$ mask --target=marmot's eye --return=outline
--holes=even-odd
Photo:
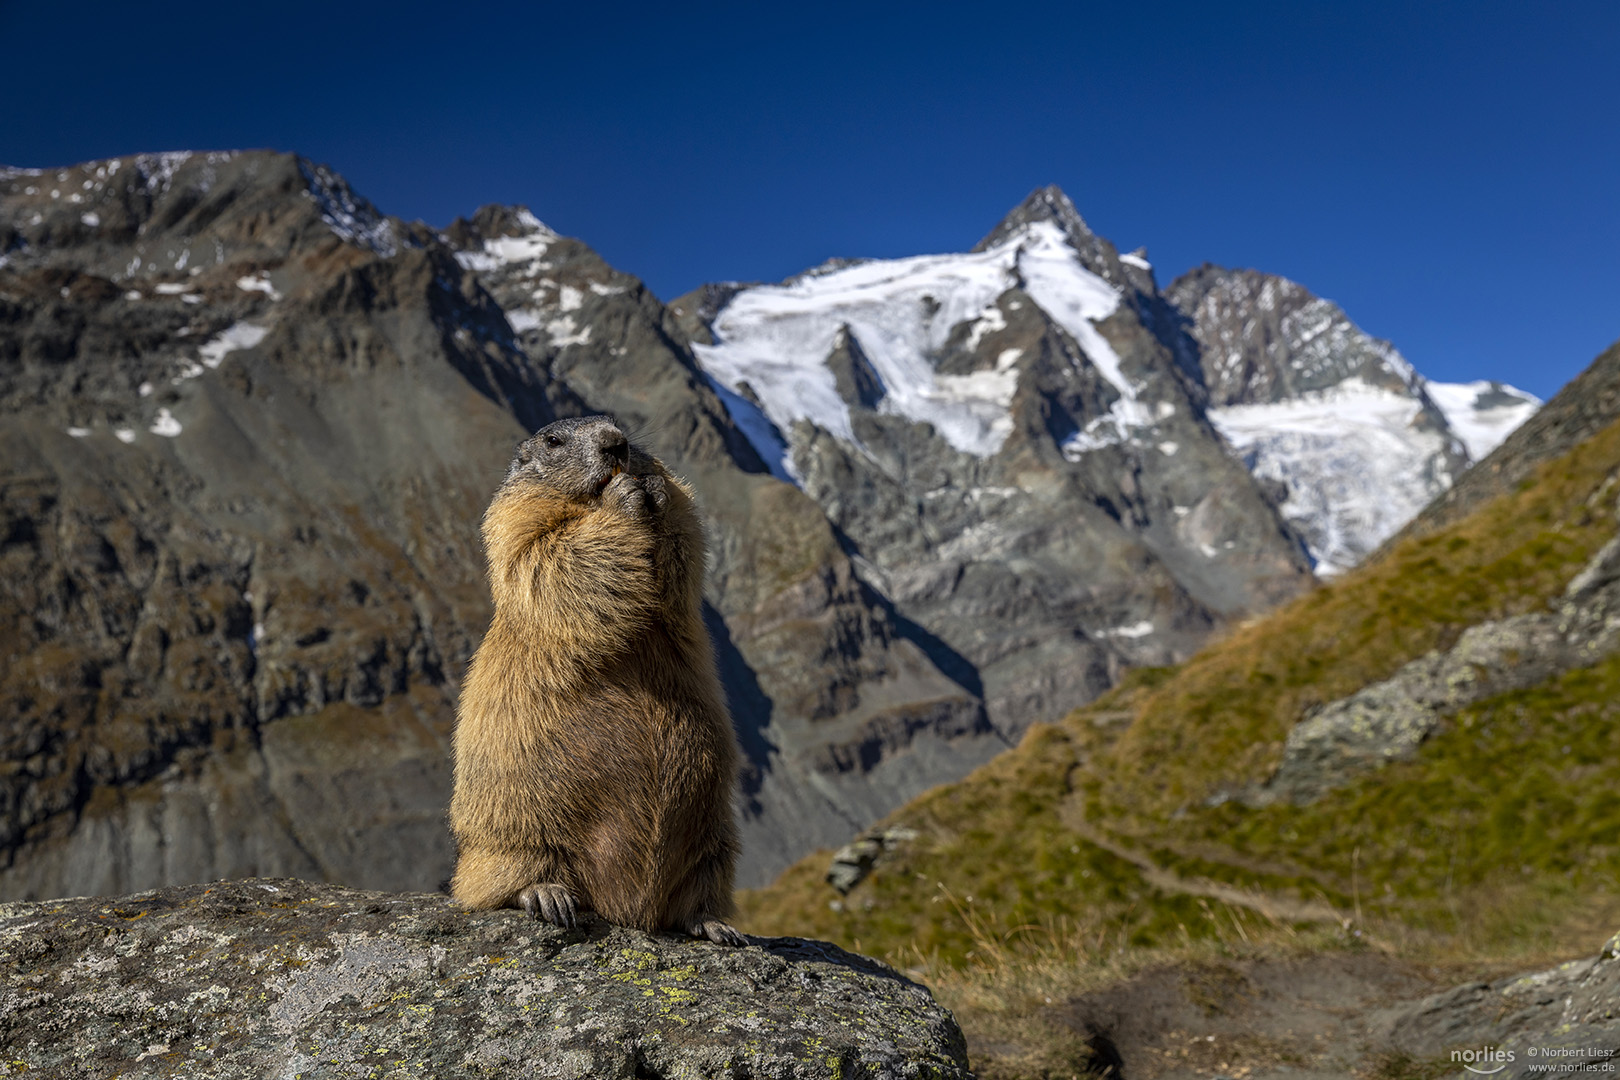
[[[545,440],[548,447],[556,448],[562,446],[564,441],[561,437],[554,435],[546,435]]]

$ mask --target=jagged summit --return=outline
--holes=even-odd
[[[1043,221],[1052,221],[1059,225],[1071,242],[1082,242],[1095,236],[1067,194],[1057,184],[1049,184],[1033,191],[973,248],[974,252],[986,250],[999,244],[1026,225]]]
[[[557,239],[558,234],[542,222],[526,205],[486,204],[469,217],[458,217],[443,231],[444,238],[458,249],[470,249],[490,240],[505,238],[542,237],[547,240]]]
[[[385,216],[331,168],[298,155],[267,150],[135,154],[55,169],[9,169],[0,176],[0,264],[25,269],[60,262],[64,251],[74,251],[74,264],[109,281],[137,283],[145,277],[205,277],[211,269],[236,264],[281,262],[296,246],[331,247],[331,238],[386,258],[425,242],[424,230]]]
[[[1175,279],[1165,291],[1173,304],[1193,319],[1194,332],[1199,338],[1204,379],[1213,406],[1274,402],[1329,388],[1351,377],[1394,391],[1415,390],[1421,381],[1410,363],[1388,342],[1358,330],[1338,305],[1317,296],[1293,280],[1252,270],[1223,268],[1207,262]]]
[[[1049,184],[1032,192],[971,250],[976,253],[994,248],[1033,225],[1049,222],[1057,226],[1068,245],[1078,253],[1083,267],[1119,288],[1132,283],[1113,244],[1093,232],[1065,192],[1056,184]]]

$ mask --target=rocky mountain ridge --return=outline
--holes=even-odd
[[[1144,251],[1123,255],[1093,233],[1061,190],[1037,190],[970,252],[892,260],[834,260],[779,285],[713,285],[678,301],[698,357],[739,424],[777,475],[802,483],[790,442],[800,421],[870,456],[871,449],[852,426],[854,415],[872,412],[929,426],[955,451],[994,458],[1013,429],[1012,398],[1031,363],[1022,347],[984,351],[986,341],[1006,342],[1006,315],[992,300],[1015,285],[1043,318],[1054,320],[1101,389],[1106,407],[1084,416],[1050,416],[1063,455],[1071,459],[1122,445],[1176,454],[1185,442],[1156,438],[1136,382],[1152,371],[1181,383],[1188,408],[1238,455],[1307,546],[1319,575],[1341,573],[1390,536],[1536,410],[1537,398],[1498,383],[1443,384],[1426,380],[1389,344],[1360,331],[1339,307],[1276,275],[1204,265],[1160,291]],[[1097,328],[1121,309],[1164,348],[1129,373]],[[1179,406],[1167,398],[1151,404],[1158,412]],[[825,506],[834,498],[805,487]]]
[[[988,758],[1024,730],[1102,692],[1130,666],[1184,658],[1213,630],[1307,587],[1312,574],[1298,535],[1209,423],[1197,344],[1140,255],[1118,255],[1055,189],[1035,193],[969,256],[830,265],[779,287],[711,286],[665,307],[639,282],[520,208],[489,207],[440,231],[386,217],[329,170],[295,156],[259,153],[137,156],[57,170],[0,172],[0,399],[7,405],[0,554],[0,768],[0,894],[112,893],[177,881],[281,872],[382,888],[431,887],[447,870],[448,739],[458,676],[489,618],[476,523],[517,439],[555,417],[609,411],[697,487],[712,525],[709,620],[745,754],[743,884],[758,883],[808,849],[837,844],[909,797]],[[818,412],[790,416],[780,385],[747,375],[748,310],[806,303],[816,355],[788,361]]]
[[[1152,282],[1113,254],[1059,193],[1039,192],[971,254],[829,264],[778,286],[737,288],[705,319],[698,294],[671,303],[694,340],[693,352],[762,458],[813,498],[842,534],[865,581],[962,659],[978,680],[992,724],[1009,735],[1111,685],[1125,667],[1184,658],[1217,624],[1264,608],[1309,583],[1304,552],[1253,481],[1202,418],[1197,394],[1145,292]]]
[[[1337,574],[1353,566],[1453,484],[1470,465],[1484,457],[1537,409],[1540,401],[1521,390],[1486,381],[1452,385],[1427,380],[1388,342],[1373,338],[1351,322],[1342,309],[1286,279],[1249,270],[1227,270],[1207,264],[1176,279],[1166,291],[1196,344],[1203,384],[1208,390],[1209,418],[1258,478],[1276,485],[1283,514],[1304,536],[1321,574]]]

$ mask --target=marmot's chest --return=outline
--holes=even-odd
[[[606,677],[595,693],[583,700],[578,727],[578,759],[601,768],[604,779],[614,773],[620,780],[662,790],[668,797],[692,787],[708,788],[726,765],[730,720],[722,713],[716,713],[708,695],[698,693],[686,668],[662,669],[643,661],[630,670]]]
[[[729,814],[728,762],[710,725],[683,722],[671,717],[667,726],[642,728],[631,734],[598,741],[577,761],[579,777],[590,789],[589,803],[596,808],[585,828],[588,835],[614,838],[605,862],[619,863],[630,850],[639,851],[655,865],[662,865],[712,827],[717,810]]]

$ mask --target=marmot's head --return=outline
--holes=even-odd
[[[605,415],[555,421],[518,446],[505,483],[535,483],[565,496],[582,500],[597,499],[613,477],[622,471],[638,477],[660,473],[656,460],[632,444],[613,420]]]

